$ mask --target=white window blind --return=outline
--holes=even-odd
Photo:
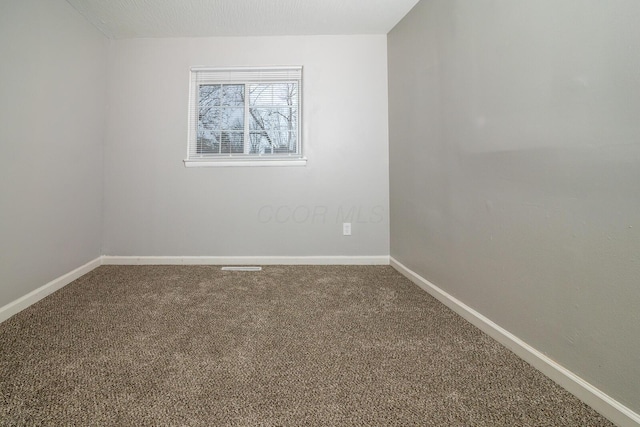
[[[298,161],[303,159],[301,135],[301,98],[302,66],[290,67],[248,68],[191,68],[188,149],[186,166],[216,165],[216,163],[233,164],[246,163],[260,165],[274,161]]]

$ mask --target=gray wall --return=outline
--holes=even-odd
[[[388,36],[390,111],[390,170],[391,256],[486,316],[635,411],[640,412],[640,90],[640,1],[526,0],[421,1]]]
[[[109,116],[105,152],[105,191],[104,254],[120,256],[256,256],[389,255],[388,192],[388,119],[386,35],[371,36],[202,38],[120,40],[113,43],[110,60]],[[308,163],[306,167],[275,167],[185,168],[182,161],[186,157],[189,68],[193,66],[253,66],[259,65],[303,65],[303,137]],[[353,236],[342,237],[342,221],[353,223]]]
[[[0,301],[0,307],[99,256],[101,252],[102,148],[106,79],[107,40],[63,0],[1,0],[0,5]]]

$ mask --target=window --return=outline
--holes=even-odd
[[[191,166],[304,165],[306,161],[302,154],[300,125],[301,113],[301,87],[302,67],[280,67],[276,68],[191,68],[188,152],[185,166]]]

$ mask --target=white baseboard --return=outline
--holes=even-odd
[[[231,257],[189,256],[177,257],[155,256],[101,256],[70,272],[11,302],[0,308],[0,323],[54,292],[101,265],[247,265],[251,264],[258,265],[389,265],[389,256],[310,256],[288,257],[283,256],[249,257]]]
[[[180,257],[160,256],[102,256],[102,263],[105,265],[251,265],[249,264],[257,265],[389,265],[389,256],[254,256],[184,256]]]
[[[640,415],[625,406],[573,373],[500,326],[411,270],[392,257],[390,257],[390,265],[414,283],[471,323],[508,348],[521,358],[530,364],[571,393],[620,427],[640,427]]]
[[[99,257],[74,270],[57,278],[14,301],[0,308],[0,322],[4,321],[47,296],[58,290],[101,265],[101,257]]]

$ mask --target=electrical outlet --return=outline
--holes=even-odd
[[[343,235],[346,236],[350,236],[351,234],[352,229],[351,227],[351,223],[343,223]]]

